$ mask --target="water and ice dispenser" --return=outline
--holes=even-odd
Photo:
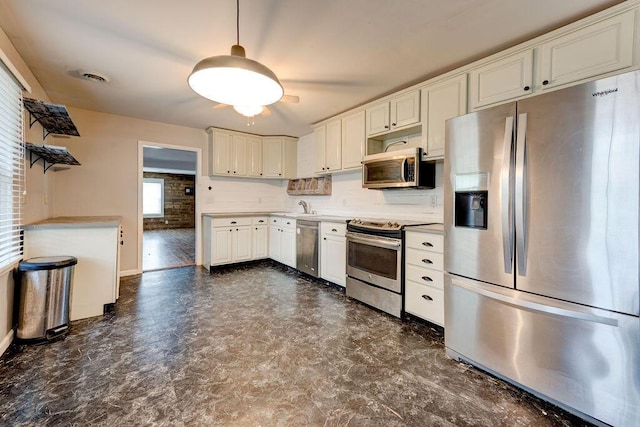
[[[487,229],[488,209],[488,180],[489,178],[487,173],[476,173],[472,174],[466,174],[456,175],[455,180],[454,207],[454,223],[455,227],[462,227],[478,229]]]

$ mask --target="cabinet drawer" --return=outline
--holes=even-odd
[[[405,285],[405,311],[442,326],[444,326],[444,294],[443,290],[436,289],[432,287],[409,281]]]
[[[411,281],[439,289],[444,290],[444,272],[427,268],[423,268],[407,263],[405,271],[406,281]]]
[[[269,219],[268,221],[270,225],[277,225],[277,226],[281,225],[283,218],[281,217],[269,217]]]
[[[443,271],[443,254],[433,252],[418,250],[409,247],[406,251],[406,263],[421,267],[424,267],[436,270]]]
[[[417,232],[412,232],[408,231],[406,234],[406,247],[409,248],[421,249],[435,252],[444,253],[444,236],[440,234],[436,234]]]
[[[212,222],[214,227],[238,226],[242,226],[251,225],[252,221],[250,217],[246,217],[238,218],[230,217],[228,218],[215,218]]]
[[[261,216],[259,217],[253,217],[252,220],[252,224],[255,225],[268,225],[269,223],[269,218],[265,216]]]
[[[321,225],[321,235],[331,235],[341,237],[345,237],[346,231],[346,224],[342,223],[322,222]]]
[[[296,220],[291,218],[281,218],[280,226],[284,229],[295,229],[296,227]]]

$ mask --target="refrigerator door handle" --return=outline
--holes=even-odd
[[[508,116],[505,121],[505,128],[503,150],[503,162],[501,170],[501,187],[502,209],[502,227],[503,247],[504,267],[505,273],[512,273],[513,263],[513,239],[514,229],[512,203],[512,188],[511,181],[512,159],[512,146],[514,122],[514,116]]]
[[[532,312],[538,312],[561,317],[577,319],[617,327],[619,326],[618,319],[591,313],[573,310],[566,308],[544,304],[519,298],[515,298],[510,296],[495,292],[451,278],[451,284],[483,296],[488,298],[493,299],[514,307]]]
[[[526,170],[526,139],[527,117],[526,113],[518,114],[516,146],[515,181],[515,224],[517,232],[516,235],[516,249],[518,268],[518,274],[522,276],[526,276],[526,265],[527,255],[526,251],[527,245],[527,209]]]

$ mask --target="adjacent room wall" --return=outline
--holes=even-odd
[[[183,228],[195,228],[195,197],[194,193],[186,194],[185,189],[190,188],[195,192],[195,177],[192,175],[165,173],[143,172],[143,178],[156,178],[164,180],[164,216],[157,218],[143,218],[144,230],[159,230]]]

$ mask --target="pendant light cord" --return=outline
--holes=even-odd
[[[239,45],[239,0],[237,0],[237,43],[235,44]]]

